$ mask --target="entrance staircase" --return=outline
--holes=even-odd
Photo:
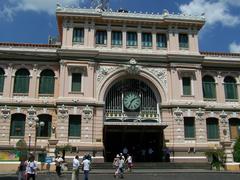
[[[184,169],[205,170],[209,170],[211,169],[211,165],[208,163],[202,163],[204,162],[198,163],[182,163],[164,162],[137,162],[135,163],[134,164],[133,169],[145,169],[143,170],[152,169]],[[93,163],[92,165],[92,169],[103,170],[113,169],[112,163],[108,162],[104,162],[106,163]],[[72,168],[72,163],[69,162],[68,165],[68,170],[71,170]]]

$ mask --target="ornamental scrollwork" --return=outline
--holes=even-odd
[[[167,90],[167,70],[164,68],[145,68],[147,71],[153,75],[159,80],[163,87],[166,92]]]
[[[1,110],[1,115],[4,120],[6,120],[10,118],[10,113],[11,115],[10,110],[7,106],[6,104]]]
[[[119,68],[115,66],[99,66],[99,67],[96,72],[97,74],[97,82],[99,83],[109,74]]]
[[[83,113],[83,119],[87,121],[87,122],[91,120],[92,120],[93,116],[93,110],[94,109],[90,108],[87,104],[82,111]]]

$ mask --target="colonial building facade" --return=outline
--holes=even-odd
[[[163,162],[167,148],[170,152],[170,160],[175,161],[207,161],[203,153],[210,149],[223,147],[228,153],[228,163],[233,162],[231,154],[232,143],[240,134],[240,91],[239,80],[240,54],[200,52],[198,45],[198,34],[205,22],[204,17],[169,14],[166,10],[161,14],[144,14],[140,13],[103,11],[98,9],[78,9],[66,8],[58,6],[56,12],[61,45],[0,43],[0,96],[1,112],[0,127],[1,131],[0,140],[0,148],[6,151],[14,147],[19,139],[25,139],[31,151],[35,150],[37,154],[46,153],[50,156],[54,155],[55,147],[71,144],[73,154],[91,153],[97,162],[112,161],[112,157],[126,146],[130,153],[134,155],[136,161],[142,161],[142,154],[152,148],[154,160]]]

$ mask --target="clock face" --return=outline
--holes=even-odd
[[[130,93],[125,94],[123,100],[124,107],[128,109],[129,110],[133,111],[139,108],[141,104],[141,100],[139,95],[133,92],[128,92]]]

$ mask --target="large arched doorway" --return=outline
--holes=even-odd
[[[122,152],[124,148],[127,148],[128,153],[132,155],[135,161],[161,161],[162,157],[163,135],[163,128],[166,127],[160,124],[160,98],[156,98],[156,92],[153,91],[148,84],[141,80],[135,79],[125,79],[117,82],[110,88],[106,96],[105,103],[104,137],[105,159],[107,161],[112,161],[115,155]],[[153,151],[152,154],[148,152]]]

